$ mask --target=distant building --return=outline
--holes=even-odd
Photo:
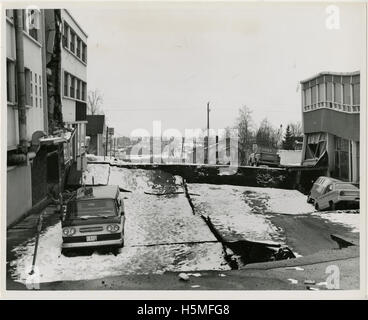
[[[88,154],[93,154],[99,156],[104,156],[105,154],[106,127],[105,120],[105,115],[87,115],[87,124],[86,133],[88,137],[90,137],[88,149]]]
[[[335,177],[346,181],[359,182],[359,151],[360,129],[360,72],[344,73],[323,72],[301,82],[302,88],[302,105],[304,140],[302,154],[302,164],[314,166],[317,165],[325,165],[329,176]]]

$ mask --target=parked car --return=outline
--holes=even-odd
[[[258,150],[249,155],[248,164],[252,166],[267,166],[276,167],[280,165],[280,157],[276,152],[276,151],[271,150],[267,150],[258,148]]]
[[[124,240],[124,225],[125,219],[123,198],[120,195],[118,186],[111,185],[109,186],[83,187],[78,189],[75,198],[68,202],[66,206],[63,206],[62,225],[62,252],[67,254],[72,248],[93,247],[106,247],[117,248],[123,246]]]
[[[360,195],[359,188],[354,185],[350,183],[341,181],[330,177],[321,176],[316,180],[311,189],[307,199],[307,203],[313,203],[316,210],[323,210],[327,209],[334,210],[338,208],[359,208],[360,199]]]

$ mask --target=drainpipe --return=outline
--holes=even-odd
[[[42,36],[42,40],[43,44],[42,49],[42,85],[43,93],[42,91],[43,99],[43,107],[42,105],[44,112],[43,111],[44,121],[44,129],[43,131],[47,134],[49,133],[48,126],[48,103],[47,82],[47,75],[46,71],[47,67],[47,57],[46,46],[47,42],[46,35],[46,27],[49,28],[46,24],[46,14],[44,10],[42,8],[40,15],[41,19],[40,23],[40,27]]]
[[[15,10],[14,22],[15,26],[16,54],[17,77],[17,81],[18,109],[19,133],[19,146],[22,153],[27,153],[28,144],[27,137],[27,130],[26,126],[27,122],[26,115],[26,102],[25,81],[24,58],[23,33],[23,14],[21,9]]]

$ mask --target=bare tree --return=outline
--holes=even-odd
[[[251,116],[251,110],[247,106],[243,106],[243,107],[239,109],[239,115],[237,119],[236,128],[238,129],[239,141],[239,161],[242,166],[247,164],[248,157],[251,152],[254,139],[254,134],[252,130],[253,123]]]
[[[277,148],[279,143],[279,131],[271,125],[271,124],[266,118],[262,120],[262,121],[259,128],[258,129],[256,135],[256,141],[258,146],[270,148]]]
[[[102,113],[103,115],[103,112],[101,108],[102,102],[103,104],[103,99],[102,94],[97,90],[99,89],[96,89],[92,91],[89,91],[88,96],[88,110],[91,115],[101,114]]]
[[[288,126],[290,127],[291,135],[294,137],[299,137],[303,136],[302,126],[300,122],[299,121],[294,123],[289,123]]]

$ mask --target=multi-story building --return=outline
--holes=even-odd
[[[47,106],[46,75],[44,65],[45,54],[44,17],[44,10],[30,9],[32,10],[6,10],[6,62],[7,84],[7,210],[7,221],[11,223],[40,202],[45,199],[47,191],[46,174],[46,148],[38,144],[34,136],[43,136],[48,129]],[[20,96],[26,97],[19,102],[19,90],[23,90]],[[17,199],[21,194],[21,200]],[[17,66],[21,62],[21,67]],[[18,79],[22,79],[21,84]]]
[[[326,166],[327,170],[326,174],[346,181],[359,182],[359,151],[360,129],[360,72],[344,73],[322,72],[314,76],[301,82],[302,88],[302,107],[304,139],[302,154],[303,165],[319,165]]]
[[[58,9],[39,9],[32,7],[26,9],[6,10],[7,113],[7,225],[11,224],[35,207],[40,209],[50,198],[50,193],[54,195],[63,190],[67,163],[75,164],[76,171],[81,175],[83,168],[86,125],[86,68],[87,36],[67,11]],[[68,44],[65,43],[64,36],[68,36]],[[65,24],[67,32],[63,28]]]
[[[53,96],[55,92],[59,93],[53,102],[57,110],[60,110],[65,127],[73,131],[70,142],[64,145],[64,156],[65,166],[76,172],[81,178],[81,173],[86,166],[85,148],[86,144],[87,104],[87,35],[68,10],[62,9],[46,10],[46,36],[51,44],[48,48],[47,53],[47,61],[49,90],[49,97]],[[50,115],[51,118],[58,119],[58,113],[54,109],[54,114]]]

